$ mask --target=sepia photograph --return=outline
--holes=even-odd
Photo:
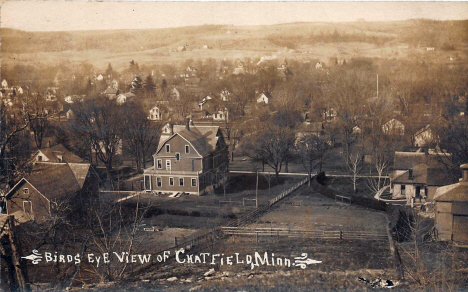
[[[468,2],[290,1],[22,1],[8,0],[0,2],[0,291],[365,291],[392,289],[396,291],[468,291]]]

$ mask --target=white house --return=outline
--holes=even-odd
[[[317,64],[316,62],[315,69],[319,69],[323,68],[323,66],[321,62],[318,62]]]
[[[212,114],[213,120],[216,121],[228,121],[228,110],[226,109],[222,110],[219,110]]]
[[[64,99],[66,103],[73,104],[74,103],[72,99],[72,96],[66,96],[68,97],[64,97],[66,98]]]
[[[8,83],[4,78],[1,84],[2,88],[8,88]]]
[[[261,103],[268,104],[271,97],[271,96],[268,95],[264,93],[262,93],[258,96],[257,101],[257,103]]]
[[[224,89],[220,94],[221,100],[227,102],[225,101],[229,101],[232,94],[226,89]]]
[[[393,118],[382,126],[382,132],[388,135],[396,135],[403,136],[405,131],[405,127],[403,123]]]
[[[73,111],[71,109],[67,111],[66,114],[66,118],[69,119],[73,119],[74,115]]]
[[[180,100],[180,94],[178,90],[174,87],[171,91],[171,93],[170,94],[172,99],[176,100]]]
[[[150,111],[149,118],[150,120],[155,121],[162,120],[161,111],[160,113],[160,108],[158,106],[154,106]]]

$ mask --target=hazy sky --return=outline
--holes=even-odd
[[[7,0],[1,7],[1,26],[33,31],[41,30],[46,31],[81,30],[155,28],[187,26],[211,24],[258,25],[294,22],[344,22],[362,19],[369,21],[390,20],[402,20],[412,18],[426,18],[442,20],[449,19],[468,19],[468,2],[265,2],[114,2],[26,1]]]

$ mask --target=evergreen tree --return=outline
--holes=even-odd
[[[113,74],[113,69],[110,63],[109,63],[105,73],[106,77],[111,78],[112,78]]]
[[[151,75],[148,75],[146,78],[144,85],[144,89],[147,97],[152,97],[154,96],[155,86],[157,84],[155,84]]]

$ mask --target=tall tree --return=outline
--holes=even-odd
[[[300,136],[296,143],[295,148],[298,157],[302,163],[304,168],[308,174],[308,182],[310,187],[311,181],[311,175],[314,169],[318,167],[319,171],[321,171],[323,166],[326,153],[329,149],[328,145],[324,140],[313,133],[307,133],[307,134]]]
[[[158,135],[162,127],[162,122],[153,122],[147,119],[147,115],[143,110],[140,104],[133,102],[128,102],[123,110],[123,117],[125,130],[123,135],[125,139],[124,144],[126,144],[136,163],[138,172],[142,172],[143,169],[146,168],[146,163],[156,149],[159,137]]]
[[[156,84],[155,84],[151,75],[149,74],[146,78],[143,86],[145,91],[146,96],[149,97],[154,97]]]
[[[114,160],[121,143],[123,125],[122,120],[121,106],[114,102],[102,96],[95,99],[75,104],[73,110],[75,117],[73,128],[74,131],[78,131],[85,134],[89,140],[91,148],[95,152],[98,159],[104,163],[106,170],[109,187],[112,188],[112,172]]]

